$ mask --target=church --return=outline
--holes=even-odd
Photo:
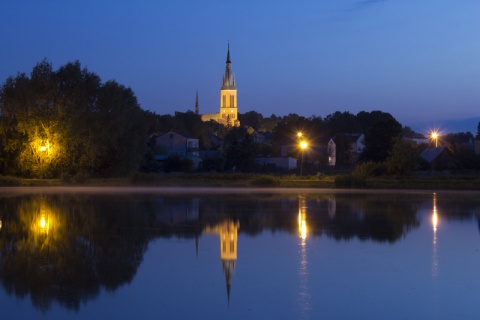
[[[220,108],[219,113],[207,114],[202,114],[201,117],[202,121],[208,121],[213,120],[226,126],[233,127],[240,127],[240,122],[238,119],[237,96],[237,92],[235,80],[232,70],[229,46],[228,44],[225,74],[224,73],[220,94]],[[198,93],[197,93],[195,109],[197,114],[199,113],[198,98]]]

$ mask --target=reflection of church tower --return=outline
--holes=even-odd
[[[239,126],[238,120],[237,97],[237,92],[234,75],[233,75],[230,57],[229,45],[228,47],[225,73],[223,77],[222,86],[220,92],[220,116],[221,120],[225,122],[231,126]]]
[[[225,273],[227,290],[228,301],[230,297],[230,291],[233,274],[235,268],[235,264],[237,259],[237,254],[238,232],[239,222],[235,223],[232,221],[227,222],[219,226],[220,236],[220,245],[221,253],[220,253],[223,269]]]
[[[230,296],[230,292],[232,280],[233,275],[237,258],[237,250],[238,236],[239,222],[235,222],[231,220],[223,222],[212,228],[206,228],[205,231],[207,233],[212,233],[219,234],[220,238],[220,256],[226,280],[227,296],[229,302]]]

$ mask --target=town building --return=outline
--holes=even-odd
[[[176,155],[182,158],[188,158],[194,162],[195,167],[196,169],[201,161],[199,157],[199,139],[196,138],[187,133],[181,131],[171,130],[165,133],[156,135],[154,139],[155,143],[155,158],[160,161],[165,159],[170,156]]]
[[[476,139],[475,141],[474,139],[474,151],[478,156],[480,153],[480,139]]]
[[[263,168],[268,171],[275,171],[279,169],[282,170],[287,171],[296,170],[297,168],[297,159],[290,157],[276,157],[272,158],[266,157],[262,157],[260,158],[256,158],[255,161],[257,163]]]
[[[429,148],[425,149],[420,155],[420,158],[425,161],[428,166],[432,170],[447,170],[456,169],[458,166],[458,162],[452,153],[448,148],[441,146],[442,147]]]

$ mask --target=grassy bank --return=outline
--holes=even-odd
[[[63,181],[59,179],[23,179],[12,177],[0,177],[0,186],[67,186],[71,185],[80,186],[142,186],[163,187],[174,186],[203,187],[267,187],[290,188],[352,188],[375,189],[405,189],[470,190],[480,190],[480,176],[421,176],[393,177],[389,176],[369,178],[352,175],[346,175],[328,176],[324,175],[304,176],[291,175],[279,176],[252,174],[219,174],[215,173],[205,174],[148,174],[136,173],[127,178],[87,179],[81,182]]]

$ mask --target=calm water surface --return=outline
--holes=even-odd
[[[397,193],[340,193],[321,191],[310,193],[294,192],[280,194],[276,192],[252,195],[241,193],[164,193],[160,191],[145,193],[106,193],[38,192],[0,193],[0,319],[339,319],[479,319],[480,315],[480,194],[443,192]]]

